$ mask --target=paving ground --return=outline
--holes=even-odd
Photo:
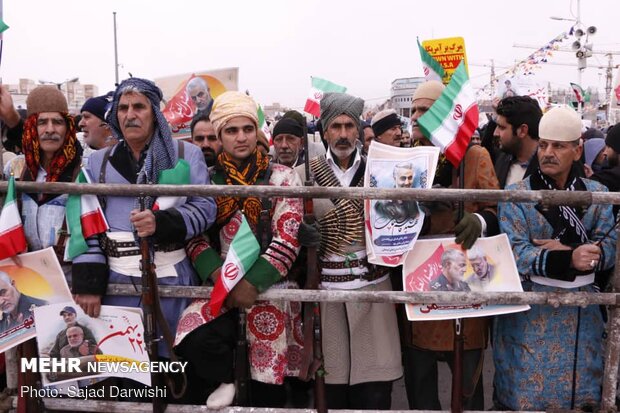
[[[443,410],[449,410],[451,399],[451,374],[447,363],[440,363],[439,368],[439,378],[440,400]],[[485,403],[485,410],[492,408],[492,384],[494,369],[491,350],[487,349],[485,353],[483,372]],[[407,402],[403,378],[395,382],[392,397],[392,410],[409,410]]]

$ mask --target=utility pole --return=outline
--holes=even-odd
[[[113,12],[114,37],[114,45],[115,67],[115,86],[119,86],[119,73],[118,68],[119,66],[118,61],[118,57],[117,36],[116,16],[116,12]]]

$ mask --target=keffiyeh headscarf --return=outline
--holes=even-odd
[[[116,90],[113,99],[111,108],[106,118],[113,134],[118,140],[124,140],[118,119],[118,107],[120,99],[123,94],[133,92],[142,94],[147,97],[153,110],[155,125],[154,134],[149,144],[148,150],[143,167],[138,176],[137,184],[157,183],[159,173],[164,170],[174,168],[176,160],[171,130],[163,114],[160,109],[160,105],[163,95],[161,91],[152,81],[138,78],[130,78],[123,81]],[[151,209],[155,201],[153,196],[145,196],[145,208]]]

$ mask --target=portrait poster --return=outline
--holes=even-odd
[[[414,249],[408,254],[403,266],[403,285],[406,292],[444,291],[475,292],[523,292],[520,279],[510,244],[506,234],[501,234],[493,237],[479,238],[471,249],[464,250],[451,238],[421,239],[417,241]],[[447,305],[432,303],[422,303],[418,304],[406,304],[407,319],[414,321],[437,320],[486,316],[512,313],[529,310],[529,305],[487,305],[482,303],[467,305]]]
[[[191,138],[190,126],[192,119],[199,112],[209,114],[214,99],[226,91],[238,89],[238,67],[213,70],[206,70],[169,76],[155,79],[155,83],[162,90],[165,106],[162,111],[166,119],[171,126],[174,138],[182,139]]]
[[[370,263],[389,266],[401,265],[407,252],[411,250],[421,230],[424,220],[424,213],[416,200],[385,200],[368,199],[364,200],[366,230],[365,234],[368,259]],[[436,168],[440,150],[436,147],[397,148],[374,141],[370,146],[366,165],[364,186],[371,188],[431,188]]]
[[[501,99],[512,96],[528,96],[537,101],[537,102],[543,111],[548,107],[549,101],[549,95],[547,83],[541,80],[535,75],[529,75],[525,76],[516,74],[510,75],[506,74],[499,77],[495,96]]]
[[[129,378],[150,386],[152,381],[148,371],[126,371],[119,369],[115,372],[113,367],[107,367],[106,363],[123,364],[128,367],[134,363],[149,363],[149,358],[144,340],[144,329],[141,309],[102,305],[99,318],[90,317],[82,311],[81,307],[72,301],[68,301],[34,309],[39,325],[36,335],[40,358],[79,358],[81,372],[64,372],[42,373],[43,385],[60,385],[69,383],[74,384],[76,379],[82,380],[113,376]],[[74,342],[69,341],[74,331],[70,329],[77,327],[82,336]],[[72,321],[77,325],[68,326],[66,314],[74,313]]]
[[[2,310],[0,322],[0,352],[3,352],[31,338],[36,336],[35,308],[50,304],[72,300],[72,296],[67,284],[64,274],[52,246],[45,249],[18,255],[21,265],[20,267],[10,258],[0,261],[0,306]]]

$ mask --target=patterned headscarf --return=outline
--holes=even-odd
[[[59,112],[66,121],[67,130],[64,142],[62,146],[54,155],[51,162],[46,168],[47,175],[46,182],[57,182],[59,178],[67,168],[80,160],[82,153],[82,147],[77,142],[75,126],[73,118],[67,112]],[[39,139],[37,127],[39,113],[33,113],[26,119],[22,136],[22,150],[25,155],[26,165],[31,179],[25,180],[32,180],[36,179],[40,167],[41,157]]]
[[[222,170],[224,174],[227,185],[254,185],[259,178],[263,176],[269,165],[269,158],[261,153],[261,151],[256,148],[251,156],[239,167],[234,163],[232,157],[225,152],[220,153],[217,159],[215,170]],[[243,211],[248,221],[252,228],[256,228],[259,220],[262,207],[259,197],[251,197],[241,198],[229,196],[220,196],[216,198],[217,212],[216,222],[219,227],[224,226],[236,212],[239,208]]]
[[[325,93],[320,102],[320,115],[323,131],[325,131],[329,128],[329,124],[337,117],[343,114],[352,118],[359,127],[359,122],[364,106],[364,101],[360,98],[349,95],[345,93]]]
[[[165,118],[160,109],[160,103],[163,97],[161,90],[150,80],[135,78],[130,78],[123,81],[116,90],[113,99],[111,108],[106,118],[113,134],[119,141],[124,139],[118,119],[118,107],[120,99],[123,94],[132,92],[136,93],[140,93],[147,97],[150,102],[154,115],[155,127],[153,136],[149,144],[148,150],[143,167],[138,176],[137,181],[138,184],[150,183],[157,183],[159,172],[175,167],[176,158],[173,144],[173,140],[170,128]],[[145,196],[145,208],[149,209],[153,206],[154,200],[153,196]]]

